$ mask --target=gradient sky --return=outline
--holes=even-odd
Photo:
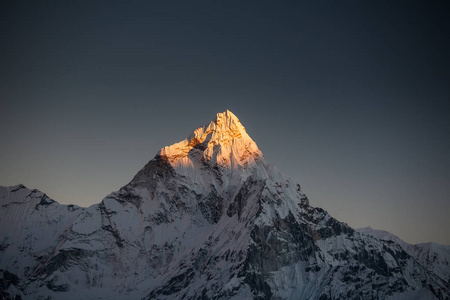
[[[99,202],[104,196],[126,184],[162,147],[182,140],[193,130],[214,118],[216,113],[228,109],[237,115],[268,161],[301,184],[312,205],[326,209],[336,218],[354,227],[370,226],[390,231],[410,243],[433,241],[450,245],[450,12],[446,1],[270,1],[160,1],[104,1],[0,1],[0,185],[24,184],[30,188],[37,188],[61,203],[73,203],[84,206]]]

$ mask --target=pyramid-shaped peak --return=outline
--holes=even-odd
[[[229,126],[233,124],[240,124],[240,122],[236,115],[227,109],[227,110],[221,113],[217,113],[215,121],[217,125],[225,124],[225,125]]]
[[[237,117],[231,111],[227,110],[216,114],[216,118],[212,120],[209,124],[198,128],[193,131],[188,137],[188,141],[195,139],[201,139],[203,143],[206,140],[210,141],[214,141],[215,144],[219,143],[225,139],[239,138],[243,136],[243,135],[248,136],[245,132],[245,127],[241,123]]]
[[[189,141],[190,140],[195,137],[206,132],[210,133],[213,132],[224,134],[226,133],[230,133],[233,135],[241,133],[241,134],[245,132],[245,127],[241,123],[235,114],[228,110],[216,114],[216,118],[211,121],[210,123],[195,130],[188,136]]]
[[[256,154],[250,156],[263,157],[257,146],[247,133],[238,118],[231,111],[227,110],[217,114],[215,118],[208,124],[194,130],[185,140],[167,147],[162,148],[158,154],[168,158],[172,162],[185,158],[191,153],[192,154],[196,151],[201,151],[204,161],[211,161],[219,163],[223,165],[228,165],[234,161],[235,165],[243,163],[242,160],[247,160],[250,154]]]

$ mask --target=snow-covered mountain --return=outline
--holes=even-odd
[[[382,230],[373,229],[370,227],[354,229],[361,233],[370,235],[382,240],[393,241],[399,244],[403,249],[407,253],[418,261],[423,266],[433,273],[437,275],[446,282],[450,282],[450,245],[443,245],[431,242],[427,243],[411,244],[407,243],[399,238],[399,237],[389,232]]]
[[[407,252],[397,243],[358,232],[331,217],[326,211],[311,206],[301,188],[265,161],[263,155],[235,115],[226,110],[208,124],[193,131],[184,141],[162,149],[128,184],[89,208],[61,205],[36,190],[30,190],[22,185],[0,188],[0,297],[7,299],[18,296],[25,299],[322,299],[446,299],[450,297],[449,280]],[[448,272],[448,265],[442,267]]]

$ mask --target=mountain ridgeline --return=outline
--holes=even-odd
[[[433,253],[441,256],[433,261],[419,259],[397,242],[355,230],[335,219],[322,209],[312,207],[300,187],[267,162],[236,116],[226,110],[208,124],[195,130],[183,141],[161,149],[154,158],[143,167],[128,184],[104,198],[99,204],[84,208],[73,205],[61,205],[41,192],[21,185],[0,188],[0,299],[321,299],[450,299],[448,248]]]

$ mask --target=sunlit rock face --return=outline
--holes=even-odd
[[[164,164],[166,169],[171,171],[177,176],[181,176],[183,180],[187,181],[186,185],[201,193],[208,192],[212,186],[219,191],[236,188],[250,176],[263,180],[269,178],[270,173],[282,176],[274,167],[267,164],[262,153],[254,142],[246,132],[244,127],[236,116],[228,110],[217,115],[210,123],[196,129],[183,141],[161,149],[153,160],[137,174],[131,184],[147,184],[154,180],[148,176],[155,168],[155,164],[158,160],[160,165]]]
[[[198,160],[224,167],[232,168],[245,167],[246,165],[254,163],[256,159],[262,156],[257,146],[247,133],[237,117],[228,110],[222,113],[218,113],[215,120],[211,121],[209,124],[196,129],[183,141],[161,149],[158,155],[167,158],[170,163],[174,168],[193,167]]]
[[[448,266],[433,268],[410,256],[399,244],[360,233],[333,218],[323,209],[311,207],[299,185],[294,183],[265,161],[263,155],[234,114],[226,110],[208,124],[195,130],[182,142],[163,148],[127,185],[109,195],[98,204],[87,208],[61,205],[39,192],[22,186],[0,187],[0,299],[13,298],[17,295],[25,299],[346,299],[447,299],[449,295],[449,279],[440,276],[447,273]]]

